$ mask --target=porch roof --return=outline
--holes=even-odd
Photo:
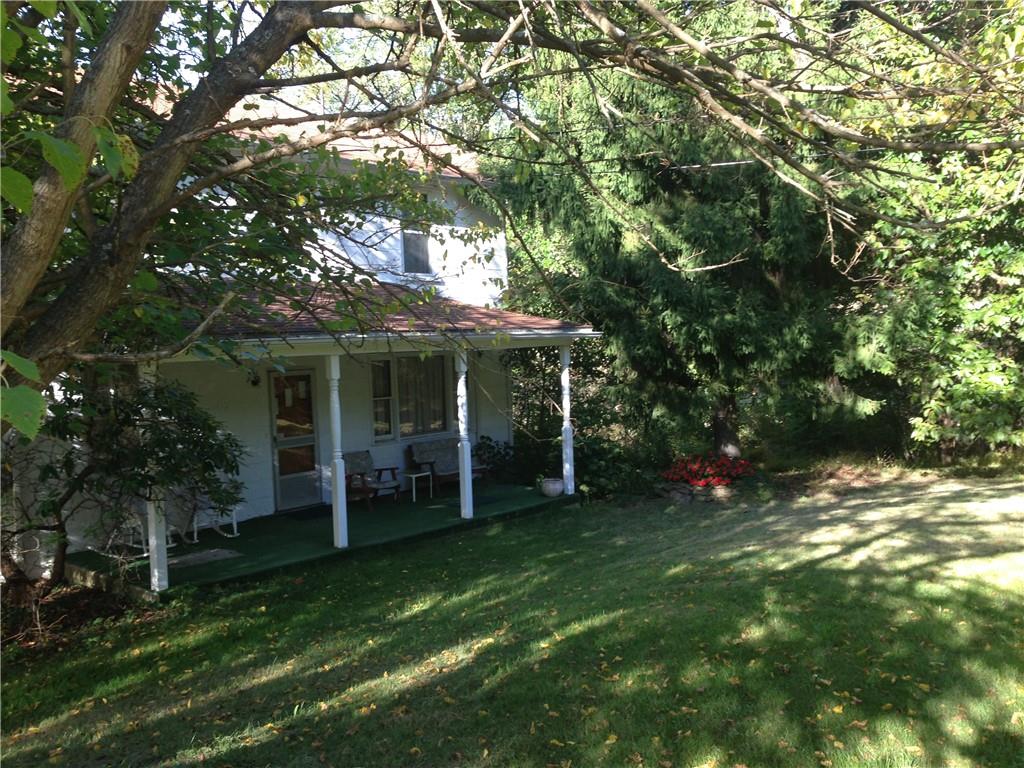
[[[556,340],[600,336],[591,327],[548,318],[494,308],[472,305],[398,284],[379,284],[345,291],[333,286],[314,285],[300,298],[280,298],[254,312],[225,319],[214,328],[217,335],[242,340],[314,340],[419,337],[493,337],[503,335],[525,339],[547,339]]]

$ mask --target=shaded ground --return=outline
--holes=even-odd
[[[441,765],[855,766],[1024,765],[1024,483],[1017,481],[907,480],[759,507],[656,503],[564,509],[382,552],[371,552],[229,587],[203,587],[140,622],[131,617],[82,630],[76,648],[45,655],[16,650],[4,656],[4,765],[209,765],[260,766]]]

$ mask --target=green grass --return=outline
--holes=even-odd
[[[59,654],[6,650],[4,661],[4,766],[76,765],[355,766],[439,765],[524,766],[1021,766],[1024,759],[1024,483],[1008,480],[993,482],[908,478],[852,493],[749,506],[645,504],[568,508],[381,551],[369,551],[230,586],[198,588],[167,606],[89,628]]]

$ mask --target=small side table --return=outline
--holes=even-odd
[[[413,503],[416,503],[417,497],[417,482],[418,478],[426,476],[429,480],[429,488],[430,498],[433,499],[433,491],[432,472],[428,471],[423,471],[425,472],[406,473],[406,476],[410,479],[412,488],[412,499]]]

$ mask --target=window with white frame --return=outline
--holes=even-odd
[[[374,436],[375,441],[386,441],[396,437],[407,438],[449,431],[447,358],[439,355],[426,358],[412,357],[400,357],[394,360],[378,360],[372,362],[372,389]]]
[[[431,274],[429,258],[429,237],[426,233],[411,231],[402,231],[403,271],[407,274]]]
[[[399,433],[402,438],[447,431],[448,427],[446,393],[445,358],[437,356],[422,359],[417,357],[397,359],[397,379],[399,398]]]
[[[385,440],[394,437],[393,418],[393,405],[392,368],[390,360],[380,360],[371,362],[373,415],[374,440]]]

